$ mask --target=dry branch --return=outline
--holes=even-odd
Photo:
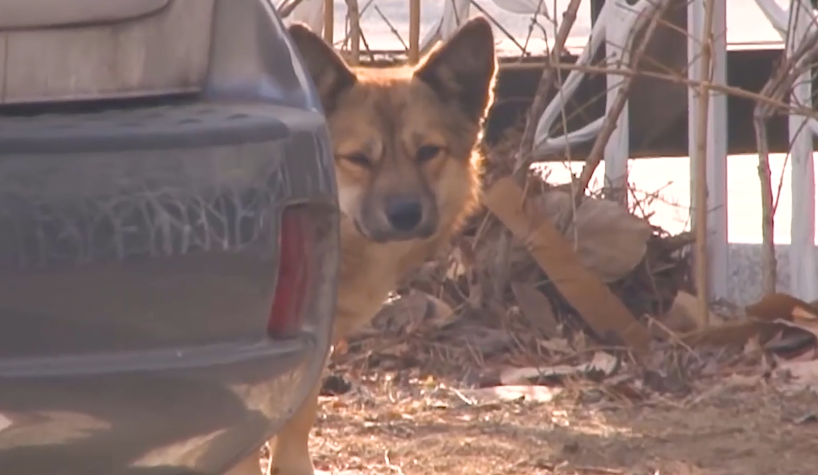
[[[562,54],[566,41],[576,19],[581,0],[571,0],[564,14],[548,61],[543,70],[534,99],[528,113],[526,124],[520,143],[515,161],[514,174],[519,177],[524,176],[532,157],[534,137],[539,120],[548,105],[548,93],[554,84]]]
[[[347,17],[348,17],[350,33],[350,56],[349,60],[351,65],[356,66],[360,63],[360,42],[362,34],[360,23],[360,12],[357,0],[346,0],[348,11]]]
[[[767,123],[777,109],[767,103],[757,102],[754,111],[754,125],[758,150],[758,172],[761,189],[762,223],[762,295],[768,295],[776,292],[777,272],[774,238],[774,219],[773,194],[769,161],[769,147],[767,137]],[[784,101],[784,97],[791,89],[795,81],[818,57],[818,30],[813,30],[801,43],[794,53],[785,58],[762,89],[761,95],[779,101]]]
[[[603,123],[599,133],[580,175],[575,193],[575,203],[579,204],[596,169],[601,161],[605,147],[616,127],[618,119],[627,102],[634,76],[626,76],[621,83],[619,91]],[[653,33],[671,2],[670,0],[660,0],[644,10],[635,22],[633,30],[625,47],[630,51],[633,47],[633,39],[649,19],[649,22],[645,34],[635,51],[630,54],[629,62],[629,68],[635,67],[644,55]]]
[[[290,2],[283,2],[278,8],[279,13],[282,18],[287,18],[304,0],[294,0]]]

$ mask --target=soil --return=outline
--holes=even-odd
[[[818,462],[815,442],[818,438],[818,396],[810,392],[786,396],[764,383],[732,385],[716,382],[703,385],[683,399],[656,397],[634,404],[601,395],[593,389],[571,390],[564,388],[549,402],[491,399],[479,401],[469,397],[453,382],[411,379],[401,383],[395,378],[366,375],[353,382],[351,391],[341,396],[322,397],[320,415],[310,442],[316,468],[335,475],[525,474],[602,475],[815,475]]]

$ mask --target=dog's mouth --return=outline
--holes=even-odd
[[[425,227],[419,228],[410,232],[386,232],[376,231],[372,232],[362,225],[358,219],[353,219],[353,223],[356,230],[359,233],[365,238],[373,242],[381,244],[392,242],[400,242],[421,239],[427,239],[434,235],[435,230],[431,227]]]

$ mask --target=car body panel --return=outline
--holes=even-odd
[[[0,108],[0,473],[79,475],[219,474],[260,446],[293,412],[321,374],[328,348],[333,317],[338,259],[338,214],[334,172],[325,121],[313,89],[279,19],[263,0],[216,0],[209,74],[201,95],[147,99],[124,95],[105,102],[26,105]],[[279,220],[285,206],[301,203],[323,227],[317,252],[320,277],[309,295],[301,330],[288,338],[271,339],[266,329],[276,281]]]

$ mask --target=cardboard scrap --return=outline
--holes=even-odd
[[[497,216],[510,231],[524,243],[536,262],[546,273],[563,296],[599,336],[615,335],[626,345],[635,350],[646,350],[652,338],[647,328],[640,324],[623,304],[595,275],[584,267],[571,245],[546,217],[530,206],[524,204],[524,191],[508,176],[497,181],[484,195],[483,202],[491,212]]]

